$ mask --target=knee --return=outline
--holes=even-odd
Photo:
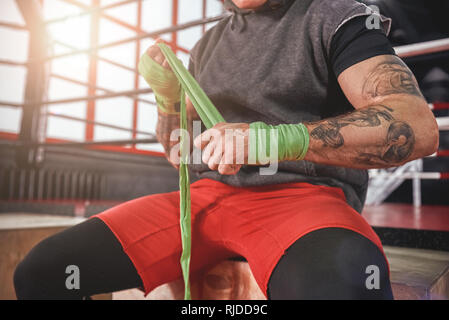
[[[269,283],[269,294],[274,299],[391,299],[392,296],[387,263],[380,249],[369,240],[359,234],[346,229],[328,228],[315,231],[298,240],[289,248],[274,270]]]
[[[30,269],[30,263],[24,259],[19,263],[15,269],[13,277],[14,286],[17,299],[21,300],[26,299],[31,299],[29,292],[30,288],[30,284],[32,284],[30,274],[33,273],[29,271]]]
[[[359,234],[348,230],[336,230],[337,236],[334,240],[334,245],[329,247],[333,250],[328,252],[329,257],[327,262],[328,264],[327,272],[335,279],[332,288],[338,292],[338,297],[342,299],[393,299],[389,275],[388,264],[381,250],[373,243],[370,240]]]
[[[13,278],[14,286],[17,298],[21,300],[36,299],[44,299],[49,298],[49,286],[55,282],[54,276],[55,276],[50,265],[52,260],[51,251],[52,243],[51,239],[45,239],[34,247],[16,267]]]

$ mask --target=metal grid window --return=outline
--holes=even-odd
[[[179,57],[187,65],[189,57],[189,51],[199,39],[218,19],[213,19],[223,13],[222,1],[215,0],[36,0],[44,27],[42,31],[47,34],[46,55],[37,62],[29,47],[31,24],[39,21],[27,21],[23,13],[24,0],[2,0],[0,14],[0,40],[11,45],[2,47],[0,59],[1,84],[0,89],[0,131],[3,137],[13,138],[20,133],[23,106],[25,102],[26,74],[37,63],[46,63],[48,74],[44,93],[41,100],[43,121],[42,135],[45,141],[61,142],[66,141],[84,142],[103,141],[125,141],[136,142],[142,139],[154,137],[157,114],[154,97],[147,85],[136,71],[140,56],[156,37],[160,37],[171,43]],[[141,149],[161,151],[159,143],[131,143],[114,148],[121,151],[135,151]]]

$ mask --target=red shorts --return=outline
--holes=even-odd
[[[304,235],[319,228],[338,227],[352,230],[368,238],[382,250],[381,241],[362,216],[346,203],[343,191],[338,188],[312,185],[307,183],[294,183],[253,187],[234,187],[212,180],[204,179],[191,184],[192,240],[191,276],[227,258],[241,256],[246,259],[261,290],[266,294],[268,281],[273,270],[287,248]],[[145,294],[162,284],[176,280],[182,276],[180,264],[181,246],[179,219],[179,192],[172,192],[147,196],[121,204],[96,216],[106,223],[121,243],[124,250],[135,266],[143,282]]]

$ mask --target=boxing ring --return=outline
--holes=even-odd
[[[146,144],[157,143],[155,133],[137,129],[137,112],[139,104],[145,105],[150,108],[155,107],[155,102],[143,96],[153,93],[150,88],[139,88],[139,78],[137,67],[141,49],[141,41],[145,39],[154,39],[165,34],[171,34],[172,38],[170,43],[176,52],[189,53],[186,49],[178,45],[178,31],[201,26],[204,33],[206,25],[218,21],[227,15],[227,13],[207,18],[206,11],[207,1],[203,0],[203,18],[178,24],[178,0],[172,0],[172,26],[149,32],[142,29],[142,0],[126,0],[102,6],[97,1],[91,6],[75,0],[60,0],[81,9],[78,13],[44,21],[39,6],[30,11],[29,4],[26,0],[16,0],[23,14],[26,25],[0,22],[0,27],[29,32],[30,38],[29,61],[23,62],[0,60],[0,64],[15,67],[25,67],[30,75],[29,83],[46,83],[53,78],[88,88],[86,96],[50,100],[46,99],[46,86],[28,85],[23,103],[0,101],[0,106],[23,109],[23,121],[21,133],[16,136],[0,132],[0,145],[16,148],[21,154],[20,159],[27,159],[31,157],[34,163],[42,162],[44,151],[56,148],[93,149],[107,146],[114,147],[116,151],[137,152],[137,144]],[[366,204],[371,205],[379,205],[405,180],[413,180],[413,203],[415,207],[421,207],[421,180],[449,180],[449,172],[423,172],[423,159],[419,159],[396,168],[369,170],[369,186]],[[90,16],[92,29],[90,48],[80,49],[61,41],[51,40],[47,28],[56,23],[76,18],[81,16]],[[132,128],[109,124],[95,119],[95,103],[99,100],[121,97],[133,100],[133,111]],[[134,81],[134,90],[114,91],[97,85],[96,80],[97,65],[98,60],[133,73]],[[73,142],[46,138],[46,124],[49,117],[59,118],[84,123],[86,127],[84,142]],[[51,62],[62,58],[88,54],[89,60],[89,72],[87,82],[50,71],[49,66]],[[410,58],[421,57],[449,51],[449,38],[395,47],[396,54],[406,60]],[[133,68],[101,56],[101,49],[112,48],[133,42],[136,46],[136,64]],[[102,44],[98,40],[98,27],[100,18],[134,32],[134,36]],[[132,25],[107,13],[108,9],[120,7],[132,3],[137,3],[137,25]],[[95,141],[93,134],[94,126],[98,126],[131,133],[131,139]],[[85,118],[48,111],[46,106],[63,105],[69,109],[71,104],[86,102],[87,109]],[[436,101],[429,104],[429,108],[434,111],[449,110],[449,101]],[[436,117],[440,131],[449,131],[449,116]],[[442,149],[429,157],[444,159],[449,158],[449,150]],[[52,54],[55,45],[63,46],[68,52],[57,54]],[[37,37],[42,40],[40,46],[32,39]],[[163,156],[160,152],[147,153],[153,156]]]
[[[24,15],[26,25],[1,22],[0,27],[31,31],[35,28],[41,32],[40,36],[45,40],[46,48],[39,48],[41,52],[31,56],[27,62],[23,63],[15,61],[0,60],[0,64],[5,65],[26,67],[30,72],[38,65],[46,65],[52,61],[63,58],[77,55],[88,54],[90,61],[89,80],[85,82],[59,74],[48,72],[45,76],[51,78],[55,78],[88,88],[88,95],[72,98],[51,100],[26,98],[23,104],[6,101],[0,101],[0,106],[5,106],[24,109],[31,108],[43,109],[47,106],[63,104],[69,105],[73,103],[82,102],[88,102],[88,115],[86,119],[43,111],[40,116],[45,118],[50,116],[63,118],[86,123],[87,127],[86,141],[85,146],[92,145],[92,128],[96,125],[124,131],[132,132],[133,141],[129,140],[123,141],[123,145],[142,143],[152,143],[156,140],[148,139],[136,139],[138,134],[146,135],[150,138],[154,138],[154,133],[136,130],[135,122],[132,129],[115,126],[95,120],[91,114],[96,101],[109,98],[124,97],[134,101],[154,106],[156,102],[139,97],[153,92],[150,88],[138,89],[138,78],[137,63],[140,57],[140,44],[142,40],[150,38],[154,39],[165,34],[172,34],[172,41],[168,43],[173,47],[175,52],[189,53],[186,49],[178,45],[176,32],[199,26],[203,26],[203,32],[206,25],[218,21],[227,15],[226,13],[212,17],[206,17],[206,7],[207,1],[203,0],[203,18],[178,25],[178,0],[173,0],[172,13],[173,13],[172,26],[149,32],[142,29],[142,0],[126,0],[102,6],[98,4],[90,6],[76,0],[61,0],[83,10],[81,12],[44,21],[41,15]],[[49,36],[46,28],[55,23],[79,17],[86,15],[91,15],[92,30],[98,25],[100,17],[135,33],[135,36],[103,44],[99,44],[97,35],[92,34],[90,47],[86,49],[79,49],[60,41],[52,40]],[[135,89],[117,92],[95,85],[96,62],[102,61],[134,73],[135,79]],[[445,51],[449,51],[449,38],[402,46],[394,48],[399,57],[408,58],[436,53]],[[136,43],[136,66],[133,68],[101,56],[98,52],[103,49],[116,47],[128,43]],[[138,20],[135,26],[106,13],[108,9],[120,7],[132,3],[136,3]],[[40,127],[39,140],[32,142],[40,148],[50,147],[54,145],[45,141],[45,134]],[[433,110],[449,109],[449,102],[436,102],[428,105]],[[437,118],[440,130],[449,130],[449,117]],[[51,54],[54,45],[59,45],[67,48],[69,52],[58,54]],[[104,146],[109,144],[120,145],[120,141],[100,141]],[[449,150],[441,150],[434,156],[447,156]],[[19,8],[24,6],[24,0],[17,0]],[[425,175],[421,177],[436,179],[436,175]],[[446,174],[442,173],[439,178],[446,179]],[[82,147],[84,143],[76,143],[77,147]],[[76,145],[68,142],[64,146]],[[103,94],[94,94],[98,90]],[[371,175],[378,177],[378,172]],[[64,144],[59,142],[58,146]]]

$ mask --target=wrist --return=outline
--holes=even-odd
[[[159,119],[164,119],[168,118],[173,119],[171,118],[176,119],[174,118],[178,119],[178,123],[179,121],[179,116],[180,116],[179,112],[173,113],[167,112],[163,109],[159,107],[157,108],[158,118]],[[178,124],[179,126],[179,123]]]
[[[268,125],[262,122],[255,122],[250,124],[249,149],[249,163],[255,163],[262,164],[267,161],[267,156],[271,161],[275,160],[280,161],[294,161],[303,160],[307,152],[309,144],[309,134],[305,125],[301,123],[299,124],[294,124]]]
[[[177,102],[167,102],[160,98],[159,96],[155,95],[156,103],[158,108],[158,112],[169,115],[179,115],[179,101]]]

